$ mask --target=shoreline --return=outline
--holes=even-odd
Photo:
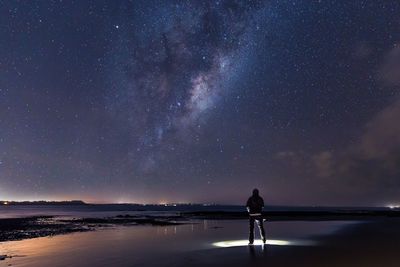
[[[177,212],[173,215],[136,215],[122,214],[109,217],[73,217],[57,215],[47,216],[34,216],[14,218],[8,218],[0,219],[0,242],[14,241],[42,237],[59,235],[80,232],[94,231],[101,228],[119,226],[136,226],[141,225],[164,226],[188,224],[192,224],[199,220],[245,220],[249,217],[246,212],[214,211],[195,211],[193,212]],[[355,221],[359,220],[368,221],[392,218],[400,218],[400,213],[397,211],[361,211],[357,212],[339,211],[270,211],[262,213],[266,221]]]
[[[3,242],[3,252],[7,264],[24,267],[35,266],[70,266],[83,267],[88,265],[99,266],[178,266],[214,266],[272,266],[276,267],[299,266],[325,266],[329,267],[344,266],[396,266],[400,232],[397,227],[399,218],[391,218],[354,222],[298,221],[294,217],[291,221],[271,222],[268,226],[268,241],[286,241],[286,245],[276,245],[272,244],[248,246],[246,242],[248,225],[245,220],[206,220],[191,224],[184,224],[178,227],[154,227],[150,225],[143,227],[119,227],[103,228],[97,232],[93,231],[71,235],[60,235],[50,238],[27,239],[21,242]],[[237,242],[241,240],[243,244],[224,247],[217,246],[215,242]],[[84,221],[97,222],[92,219]]]

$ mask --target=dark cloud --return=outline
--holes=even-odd
[[[400,193],[400,171],[398,167],[400,163],[400,121],[400,98],[395,100],[373,116],[363,128],[363,132],[356,143],[334,150],[311,153],[293,151],[277,153],[277,158],[286,161],[295,171],[290,174],[296,173],[301,177],[311,177],[313,183],[323,185],[320,194],[324,194],[328,202],[345,203],[357,197],[360,201],[353,201],[359,205],[371,198],[375,198],[383,193],[378,204],[383,205],[388,203]],[[383,63],[379,72],[381,80],[383,86],[400,86],[400,75],[395,74],[400,70],[399,48],[395,47],[385,55]]]
[[[379,71],[379,77],[386,85],[393,86],[399,86],[400,84],[400,47],[397,43],[385,56],[385,59]]]

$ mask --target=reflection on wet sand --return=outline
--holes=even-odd
[[[252,246],[249,247],[251,247],[259,245],[269,245],[284,246],[293,245],[298,244],[296,245],[306,244],[301,241],[297,241],[279,240],[274,240],[268,239],[265,244],[260,240],[256,240]],[[213,243],[214,246],[219,247],[232,247],[247,246],[249,242],[248,240],[231,240],[229,241],[222,241]]]
[[[260,245],[261,240],[256,240],[255,246],[247,246],[248,241],[243,239],[247,234],[247,221],[216,221],[208,220],[189,225],[169,226],[143,226],[110,228],[93,232],[88,232],[2,243],[0,247],[2,254],[21,257],[14,257],[1,262],[0,266],[12,265],[25,267],[82,266],[169,266],[186,266],[189,260],[192,266],[224,266],[221,262],[228,263],[232,266],[256,266],[268,260],[269,263],[279,266],[281,261],[288,263],[286,253],[307,253],[311,251],[320,251],[320,244],[311,242],[317,240],[319,235],[335,236],[336,231],[349,223],[345,222],[274,222],[268,223],[267,228],[268,241],[266,246]],[[283,257],[282,261],[276,260]]]

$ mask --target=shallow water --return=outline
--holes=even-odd
[[[49,267],[78,266],[174,266],[185,261],[185,256],[193,252],[206,251],[212,249],[222,249],[215,247],[214,243],[232,240],[245,241],[247,237],[247,220],[224,221],[204,220],[194,224],[174,226],[139,226],[108,228],[92,232],[79,233],[50,237],[0,243],[0,254],[6,254],[14,257],[0,262],[0,266],[34,266]],[[265,223],[268,239],[286,241],[285,245],[291,246],[302,243],[306,245],[317,241],[317,236],[324,235],[330,235],[341,228],[354,222],[329,221],[325,222],[312,222],[293,221],[289,222],[269,222]],[[317,242],[312,245],[319,246]]]

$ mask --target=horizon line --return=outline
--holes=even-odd
[[[44,199],[40,200],[0,200],[0,205],[5,205],[13,203],[22,203],[27,202],[32,203],[39,202],[58,203],[79,202],[83,205],[132,205],[149,206],[153,205],[158,206],[166,206],[189,205],[216,206],[246,206],[242,204],[210,203],[194,202],[170,202],[150,203],[128,202],[96,202],[86,201],[78,199],[64,200],[47,200]],[[307,207],[322,208],[326,207],[345,208],[368,208],[399,208],[400,205],[389,204],[387,205],[299,205],[277,204],[272,205],[267,205],[264,207]]]

